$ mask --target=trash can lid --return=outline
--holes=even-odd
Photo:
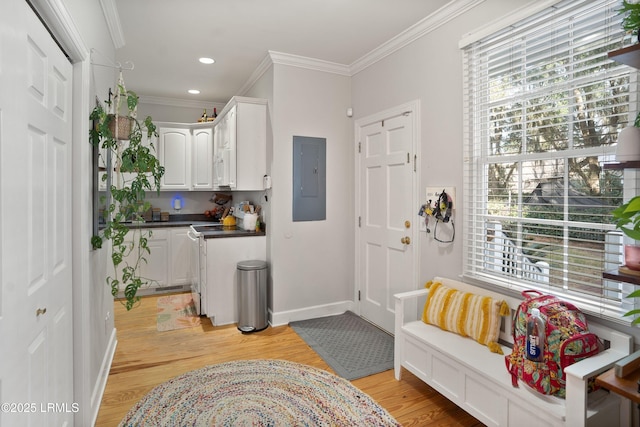
[[[267,265],[266,261],[258,260],[244,260],[246,261],[241,261],[237,263],[237,268],[240,270],[259,270],[263,269],[267,267]]]

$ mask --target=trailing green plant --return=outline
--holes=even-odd
[[[620,230],[627,236],[637,241],[640,240],[640,196],[635,196],[627,202],[621,205],[612,212],[616,228]],[[640,308],[636,308],[625,313],[624,316],[637,316],[640,312]],[[636,298],[640,297],[640,289],[636,289],[625,297],[628,298]],[[632,322],[632,324],[636,324],[640,323],[640,317],[636,317]]]
[[[640,3],[631,3],[625,0],[622,2],[622,7],[619,11],[620,14],[625,14],[623,19],[622,24],[623,29],[637,37],[640,30]]]
[[[141,298],[136,294],[140,288],[149,284],[150,280],[139,275],[141,264],[146,262],[145,256],[151,252],[148,243],[150,232],[144,232],[139,229],[132,229],[126,222],[143,221],[143,214],[152,207],[146,199],[146,191],[160,191],[160,180],[164,173],[164,168],[156,157],[152,137],[158,134],[151,117],[147,116],[141,125],[136,116],[138,97],[134,92],[126,89],[120,79],[114,98],[106,101],[107,109],[98,103],[89,116],[94,125],[90,132],[90,142],[95,146],[101,148],[101,156],[111,152],[111,164],[107,163],[107,173],[101,178],[109,183],[108,177],[116,178],[116,184],[111,184],[107,189],[107,195],[102,199],[105,204],[105,225],[97,235],[92,236],[91,243],[94,249],[101,248],[105,239],[111,241],[111,258],[114,269],[114,277],[107,277],[107,283],[110,287],[112,295],[116,298],[120,289],[124,290],[124,304],[129,311]],[[118,138],[119,116],[128,118],[130,129],[124,141]],[[126,115],[120,116],[121,106],[126,100]],[[127,241],[126,237],[130,232],[134,233],[133,241]]]

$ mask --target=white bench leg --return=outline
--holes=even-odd
[[[569,426],[582,427],[586,426],[587,392],[587,383],[580,378],[570,375],[566,375],[566,425]]]

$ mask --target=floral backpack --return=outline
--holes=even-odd
[[[566,393],[565,387],[566,381],[564,374],[564,368],[583,359],[599,353],[602,347],[596,335],[589,332],[586,318],[580,310],[570,303],[561,300],[554,296],[541,294],[537,291],[528,290],[521,293],[525,299],[519,306],[515,314],[512,330],[514,343],[511,355],[505,356],[506,367],[511,374],[514,387],[518,387],[518,380],[522,381],[540,393],[564,398]],[[544,330],[545,340],[543,354],[543,360],[539,362],[529,360],[526,356],[527,321],[533,308],[538,308],[545,325]],[[591,390],[595,384],[592,380],[589,385]]]

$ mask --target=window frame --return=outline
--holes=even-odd
[[[488,86],[489,80],[486,62],[470,69],[470,56],[475,55],[474,48],[496,37],[502,37],[505,33],[517,32],[520,23],[516,22],[506,29],[498,29],[493,25],[493,31],[481,30],[482,37],[469,37],[459,45],[463,50],[463,105],[464,179],[463,236],[487,236],[488,220],[527,221],[525,217],[502,217],[488,214],[489,194],[488,168],[493,159],[503,163],[545,158],[562,159],[566,163],[569,157],[596,155],[607,161],[614,161],[616,144],[589,148],[574,148],[571,142],[572,128],[576,121],[568,122],[568,144],[572,146],[567,150],[543,153],[526,153],[524,148],[517,154],[490,156],[488,150],[489,142],[480,140],[484,136],[488,137],[489,133],[486,129],[478,135],[477,128],[489,128],[489,114],[484,114],[488,121],[481,123],[482,111],[475,107],[477,100],[471,90],[476,86]],[[604,280],[602,284],[603,296],[611,292],[621,295],[613,300],[584,295],[574,290],[542,286],[534,281],[493,273],[485,266],[487,257],[486,244],[477,242],[468,237],[463,239],[463,277],[468,280],[497,287],[510,294],[520,294],[523,290],[534,289],[553,294],[572,302],[591,315],[627,325],[634,319],[622,315],[637,306],[635,302],[623,299],[635,288],[627,283]],[[548,19],[559,10],[563,13],[575,5],[591,5],[595,2],[575,1],[561,1],[524,19],[526,29],[526,22]],[[627,119],[632,124],[637,111],[638,72],[629,71],[629,113]],[[623,176],[625,201],[628,193],[638,191],[638,179],[626,172]],[[565,230],[577,224],[565,218],[558,222]],[[604,232],[616,232],[615,227],[610,224],[598,224]],[[484,100],[477,102],[489,111],[492,103],[488,99],[487,91]],[[609,28],[620,27],[621,16],[609,21]],[[616,1],[602,0],[597,3],[610,8]],[[568,182],[569,170],[565,168],[564,183]],[[477,143],[482,147],[478,152]],[[519,184],[524,179],[520,175]],[[567,257],[567,245],[564,252]]]

